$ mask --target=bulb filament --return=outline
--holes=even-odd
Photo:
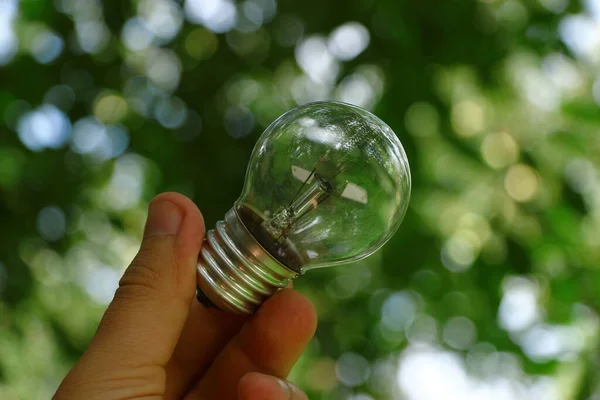
[[[281,244],[284,242],[295,222],[314,209],[334,192],[333,187],[327,180],[318,173],[313,172],[304,182],[302,186],[303,188],[314,174],[315,182],[304,191],[300,189],[296,199],[291,202],[287,207],[283,207],[278,210],[272,218],[265,220],[264,225],[265,229],[276,239],[275,242]]]

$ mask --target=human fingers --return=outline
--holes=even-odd
[[[188,395],[185,399],[215,399],[224,400],[237,398],[237,384],[243,376],[250,372],[260,372],[283,378],[287,375],[314,334],[316,327],[317,317],[313,306],[307,298],[293,289],[284,289],[274,295],[261,306],[256,314],[220,353],[206,373]]]
[[[180,399],[206,370],[218,354],[223,348],[240,329],[248,317],[226,313],[215,308],[207,308],[195,300],[191,305],[189,314],[181,335],[171,359],[166,366],[167,381],[165,399]]]

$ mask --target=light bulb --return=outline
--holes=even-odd
[[[389,126],[368,111],[344,103],[329,101],[308,104],[289,111],[272,123],[260,137],[251,156],[242,193],[223,221],[218,222],[215,229],[208,232],[199,257],[197,297],[202,303],[235,313],[252,314],[267,298],[306,271],[314,268],[335,266],[363,259],[383,246],[399,227],[408,206],[411,183],[408,161],[401,143]]]

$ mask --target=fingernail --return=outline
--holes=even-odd
[[[169,235],[174,235],[178,233],[181,227],[183,219],[183,213],[180,207],[167,200],[151,201],[149,208],[148,217],[145,230],[144,237],[160,236]]]
[[[291,391],[290,398],[300,398],[303,393],[302,390],[292,383],[288,381],[285,382],[290,389]],[[295,397],[298,396],[300,397]]]
[[[290,386],[286,381],[277,378],[278,383],[282,391],[282,393],[286,398],[290,398],[292,394],[292,391]]]
[[[280,386],[282,390],[284,395],[289,399],[296,399],[301,400],[299,399],[305,398],[302,391],[296,386],[292,383],[288,381],[280,379],[277,379]]]

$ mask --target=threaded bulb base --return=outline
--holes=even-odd
[[[197,267],[197,299],[206,306],[214,306],[224,311],[239,314],[253,314],[265,300],[279,290],[289,285],[300,274],[284,266],[263,249],[246,228],[233,208],[226,215],[224,221],[217,222],[215,230],[208,231],[201,251]]]

